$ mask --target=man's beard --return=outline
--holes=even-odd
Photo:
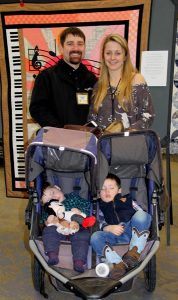
[[[82,59],[82,52],[80,51],[71,51],[69,54],[69,61],[70,63],[75,65],[76,63],[76,65],[80,63]],[[74,53],[79,55],[76,57],[71,57],[72,54],[75,54]]]

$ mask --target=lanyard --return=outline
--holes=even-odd
[[[111,86],[109,82],[109,88],[111,97],[111,101],[112,105],[111,103],[112,107],[112,122],[116,120],[115,116],[114,101],[117,89],[120,83],[121,79],[120,79],[115,89],[113,91]]]

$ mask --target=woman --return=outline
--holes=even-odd
[[[112,132],[124,130],[141,130],[148,129],[152,124],[154,117],[154,111],[149,90],[144,78],[136,69],[131,62],[127,41],[121,36],[117,34],[109,34],[104,40],[101,53],[101,71],[99,81],[95,84],[88,119],[88,121],[94,120],[100,128],[105,129]]]

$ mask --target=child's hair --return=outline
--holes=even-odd
[[[110,173],[109,172],[106,178],[106,179],[110,179],[115,181],[119,189],[121,186],[121,181],[119,177],[114,174]]]
[[[46,188],[51,186],[50,183],[49,183],[46,181],[45,180],[42,184],[42,190],[45,190]]]

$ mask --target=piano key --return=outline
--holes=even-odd
[[[25,162],[24,147],[23,124],[23,110],[22,87],[22,73],[21,69],[20,50],[18,35],[18,29],[7,29],[7,41],[9,57],[9,65],[11,77],[11,97],[12,119],[12,124],[14,124],[13,129],[12,138],[13,148],[14,164],[14,168],[15,178],[20,178],[25,177]]]

